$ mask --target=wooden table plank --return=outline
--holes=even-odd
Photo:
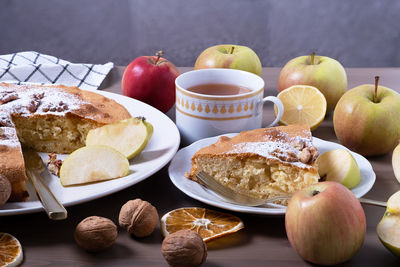
[[[154,175],[136,185],[106,197],[68,208],[69,218],[64,221],[50,221],[44,213],[39,213],[6,217],[0,217],[0,231],[13,234],[20,240],[24,248],[26,266],[142,266],[167,266],[161,254],[161,246],[162,238],[159,228],[148,238],[133,238],[121,229],[115,245],[110,249],[102,253],[87,253],[76,246],[73,239],[73,231],[78,222],[90,215],[106,216],[117,223],[119,209],[128,200],[139,197],[152,203],[157,208],[160,215],[176,208],[194,206],[213,208],[190,198],[173,186],[169,179],[166,166]],[[290,245],[286,237],[283,216],[259,216],[231,212],[243,219],[246,229],[210,245],[208,258],[204,266],[308,266],[309,264],[300,259]],[[363,205],[367,218],[367,233],[363,248],[344,266],[397,266],[399,261],[382,246],[375,232],[376,227],[385,209]],[[385,200],[393,193],[400,189],[400,185],[395,178],[391,165],[391,154],[379,157],[370,157],[369,159],[377,175],[376,183],[366,197],[378,200]],[[400,68],[352,68],[347,69],[349,88],[366,83],[373,83],[375,74],[381,76],[381,84],[400,91]],[[110,74],[102,85],[102,89],[116,93],[121,93],[121,79],[124,67],[116,67]],[[266,94],[276,95],[279,68],[263,68],[263,77],[266,82]],[[331,114],[312,135],[327,140],[337,142],[332,125]],[[264,112],[265,120],[272,120],[272,106],[266,106]],[[192,68],[180,68],[181,73]],[[173,118],[174,109],[167,113]]]

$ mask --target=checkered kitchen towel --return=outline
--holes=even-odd
[[[46,55],[31,51],[23,52],[5,55],[0,55],[0,82],[19,83],[17,84],[28,83],[53,84],[61,84],[71,86],[76,86],[82,89],[89,90],[96,90],[114,65],[110,62],[103,65],[87,64],[76,64],[52,56]]]

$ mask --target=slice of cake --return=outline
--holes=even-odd
[[[94,128],[132,117],[124,107],[113,100],[96,93],[82,90],[76,87],[70,87],[59,85],[50,86],[32,85],[19,85],[0,83],[0,171],[10,182],[12,186],[12,193],[9,201],[22,201],[28,199],[28,193],[25,184],[27,180],[21,146],[30,147],[40,152],[69,153],[85,145],[85,139],[88,131]]]
[[[192,166],[189,178],[196,181],[195,174],[202,169],[223,185],[243,194],[262,199],[278,196],[287,196],[307,186],[318,182],[319,176],[315,163],[318,156],[318,150],[312,143],[312,137],[308,125],[291,125],[271,128],[264,128],[243,132],[232,138],[222,137],[215,143],[196,152],[192,158]]]

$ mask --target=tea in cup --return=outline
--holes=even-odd
[[[181,135],[183,142],[187,144],[204,138],[223,134],[255,129],[262,127],[262,118],[263,104],[267,101],[271,101],[277,106],[278,112],[276,119],[266,127],[276,126],[283,114],[283,104],[279,99],[273,96],[263,97],[264,89],[264,81],[261,77],[249,72],[233,69],[205,69],[190,71],[182,74],[175,80],[176,88],[176,123]]]

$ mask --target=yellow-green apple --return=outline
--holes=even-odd
[[[337,182],[325,181],[310,186],[295,193],[288,204],[285,217],[285,223],[287,235],[291,245],[300,256],[305,260],[315,264],[331,265],[349,261],[362,246],[366,231],[366,219],[364,211],[359,201],[349,189]]]
[[[378,155],[390,152],[398,143],[400,136],[400,94],[384,86],[378,86],[378,81],[379,77],[376,77],[375,85],[360,85],[346,92],[339,101],[335,109],[333,118],[334,130],[339,141],[344,145],[351,150],[366,156]]]
[[[122,80],[122,90],[124,95],[131,97],[144,102],[156,108],[165,113],[175,104],[175,80],[180,73],[173,63],[161,57],[163,53],[160,51],[154,56],[144,56],[134,59],[125,69]]]
[[[215,68],[226,68],[237,69],[247,71],[261,76],[262,72],[262,67],[260,59],[254,51],[248,47],[244,46],[228,44],[223,44],[210,47],[203,51],[198,57],[194,65],[194,69]]]
[[[377,227],[377,233],[380,240],[387,249],[400,258],[400,196],[400,190],[390,197],[387,203],[387,208],[385,212],[383,217],[379,223]]]
[[[392,165],[394,173],[395,176],[399,183],[400,183],[400,144],[398,144],[394,150],[392,154]]]
[[[278,88],[279,92],[293,85],[310,85],[319,89],[325,97],[327,101],[327,114],[331,112],[340,98],[345,92],[347,88],[347,76],[345,70],[341,64],[334,59],[328,57],[315,55],[312,53],[311,55],[298,57],[291,60],[284,66],[280,73],[278,81]]]
[[[124,120],[93,129],[88,132],[86,139],[86,146],[97,145],[105,145],[113,148],[122,153],[127,159],[131,159],[140,153],[145,148],[153,133],[153,126],[142,117],[137,117]]]
[[[353,157],[350,152],[345,149],[336,149],[325,152],[317,158],[318,172],[322,180],[338,182],[350,189],[354,188],[356,186],[360,183],[361,179],[360,171],[356,161]]]

